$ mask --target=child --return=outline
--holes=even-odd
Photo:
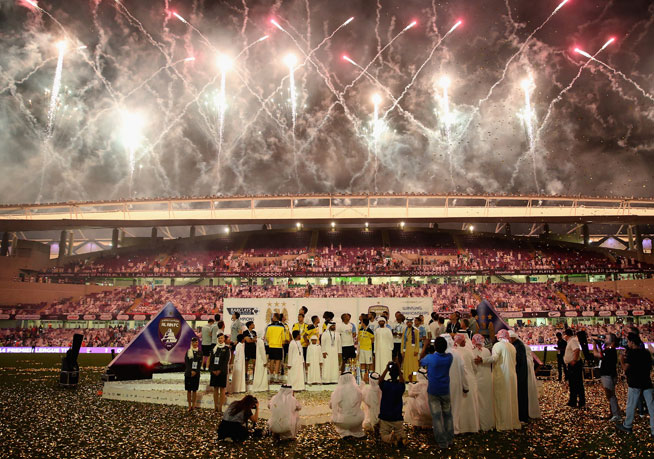
[[[308,347],[306,364],[307,368],[307,382],[309,385],[322,383],[321,371],[323,363],[323,356],[321,347],[318,343],[318,334],[313,334],[310,338],[311,343]]]

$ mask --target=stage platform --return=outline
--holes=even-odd
[[[184,373],[161,373],[154,374],[152,380],[108,381],[104,383],[103,399],[127,401],[141,403],[149,403],[170,405],[187,406],[187,395],[184,389]],[[320,385],[306,386],[306,390],[296,394],[302,405],[300,417],[304,425],[322,424],[331,421],[331,410],[329,406],[329,397],[337,384],[330,385]],[[210,374],[204,371],[201,375],[197,404],[199,408],[213,409],[213,390],[209,385]],[[268,392],[248,392],[258,398],[260,403],[260,417],[265,419],[269,418],[268,402],[279,390],[281,385],[270,385]],[[227,404],[242,398],[246,393],[228,395]]]

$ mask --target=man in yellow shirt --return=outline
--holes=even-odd
[[[304,321],[305,316],[301,311],[298,315],[298,322],[294,324],[292,328],[291,333],[296,330],[300,333],[301,343],[303,350],[304,357],[306,361],[307,348],[309,344],[309,341],[305,339],[307,331],[308,325]]]
[[[374,335],[369,326],[369,318],[361,318],[361,324],[358,331],[359,359],[359,363],[365,384],[368,383],[369,372],[373,371],[373,358],[372,347],[374,339]]]
[[[269,369],[272,381],[277,382],[281,381],[280,372],[281,362],[284,357],[283,346],[286,336],[286,329],[283,324],[279,321],[279,314],[275,313],[272,318],[272,322],[267,326],[265,333],[265,340],[268,345],[269,350],[268,351]]]

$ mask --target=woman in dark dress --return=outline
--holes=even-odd
[[[232,402],[228,407],[218,428],[218,440],[241,442],[249,438],[249,432],[247,426],[248,421],[257,422],[259,414],[259,404],[257,399],[251,395],[246,395],[242,400]]]
[[[197,396],[200,380],[200,367],[202,359],[202,352],[200,352],[197,336],[191,339],[191,345],[185,357],[185,390],[187,391],[188,411],[190,411],[196,408]]]
[[[246,375],[246,379],[250,382],[254,380],[254,371],[256,363],[256,346],[257,334],[254,328],[254,322],[249,320],[246,324],[246,329],[243,333],[245,344]]]
[[[221,413],[226,400],[226,389],[228,377],[228,369],[230,361],[232,355],[229,348],[225,343],[225,334],[219,333],[217,339],[217,345],[212,349],[209,366],[210,374],[210,385],[214,391],[214,407],[217,412]]]

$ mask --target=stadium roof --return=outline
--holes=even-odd
[[[499,195],[481,195],[375,194],[307,194],[303,195],[219,196],[160,198],[111,201],[98,201],[9,205],[0,205],[0,231],[37,231],[61,229],[91,228],[207,225],[227,224],[311,223],[334,221],[349,223],[365,222],[378,223],[402,221],[411,222],[500,222],[535,223],[609,223],[642,224],[654,223],[654,198],[608,198],[579,196]]]

